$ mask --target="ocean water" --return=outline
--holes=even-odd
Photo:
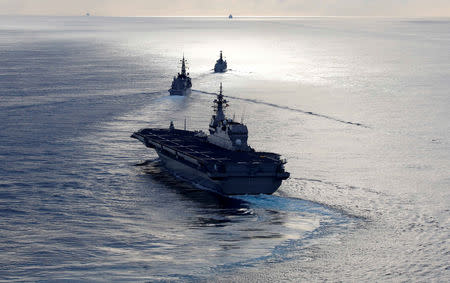
[[[0,281],[204,281],[304,281],[394,281],[442,282],[450,280],[450,19],[326,18],[166,18],[38,17],[1,16],[0,24]],[[221,81],[230,102],[227,114],[243,120],[249,129],[249,142],[255,149],[280,153],[289,160],[286,168],[292,175],[274,195],[221,197],[174,178],[162,167],[155,153],[129,136],[142,127],[167,127],[171,120],[181,129],[186,118],[188,129],[206,129],[212,112],[213,93],[217,92]],[[194,90],[189,97],[169,97],[167,91],[183,54],[188,59]],[[222,49],[231,71],[215,75],[211,70]]]

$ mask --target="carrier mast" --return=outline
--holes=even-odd
[[[217,99],[214,100],[215,120],[217,122],[225,120],[224,108],[228,107],[228,101],[222,98],[224,98],[222,91],[222,83],[220,83],[220,91],[218,95],[217,94]]]

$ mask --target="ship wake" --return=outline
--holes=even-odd
[[[337,122],[350,125],[366,128],[370,128],[369,126],[359,122],[356,122],[348,121],[338,118],[327,115],[304,110],[287,106],[281,105],[276,104],[255,99],[243,98],[232,96],[227,95],[225,96],[224,94],[224,97],[228,97],[234,99],[248,102],[257,104],[264,105],[276,108],[281,109],[292,111],[304,114],[318,117],[323,118]],[[191,90],[194,92],[211,95],[217,95],[217,93],[209,92],[198,90]]]

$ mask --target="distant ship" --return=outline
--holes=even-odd
[[[227,70],[227,61],[225,60],[223,60],[222,51],[220,51],[220,57],[216,62],[215,66],[214,67],[214,72],[226,72]]]
[[[137,131],[131,137],[138,139],[148,147],[155,149],[163,165],[173,174],[198,185],[202,188],[226,195],[255,194],[272,194],[278,189],[283,180],[287,179],[290,175],[284,168],[286,161],[282,160],[279,154],[266,152],[257,152],[247,144],[248,134],[247,128],[244,124],[236,122],[229,118],[225,117],[224,110],[228,105],[222,93],[222,85],[220,85],[220,92],[214,102],[214,114],[209,125],[209,135],[201,131],[190,131],[176,129],[171,121],[169,128],[148,128]]]
[[[228,17],[230,19],[234,18],[233,17],[231,13]]]
[[[172,82],[171,89],[168,90],[171,96],[172,95],[181,95],[179,96],[189,95],[191,92],[192,83],[191,82],[191,78],[189,77],[189,73],[186,72],[186,61],[183,55],[183,59],[181,61],[182,64],[181,69],[181,73],[179,73],[174,77]]]

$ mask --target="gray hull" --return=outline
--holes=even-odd
[[[284,170],[285,161],[280,159],[279,154],[267,152],[257,152],[253,150],[245,151],[235,151],[223,148],[209,142],[206,137],[199,132],[174,129],[172,125],[169,129],[147,128],[134,133],[132,137],[138,139],[148,147],[154,149],[160,157],[163,165],[172,173],[204,188],[225,195],[260,194],[273,194],[281,184],[282,180],[289,178],[290,174]]]
[[[225,64],[216,64],[214,68],[214,72],[218,73],[222,73],[227,71],[227,65]]]
[[[183,89],[179,90],[175,89],[169,89],[169,91],[170,95],[183,96],[185,96],[191,94],[191,88],[186,88],[188,89]]]
[[[208,173],[199,170],[183,163],[164,154],[159,150],[156,151],[165,167],[172,173],[206,189],[214,191],[221,194],[228,195],[257,194],[272,194],[278,189],[282,182],[282,179],[271,176],[229,176],[222,178],[211,177]]]

